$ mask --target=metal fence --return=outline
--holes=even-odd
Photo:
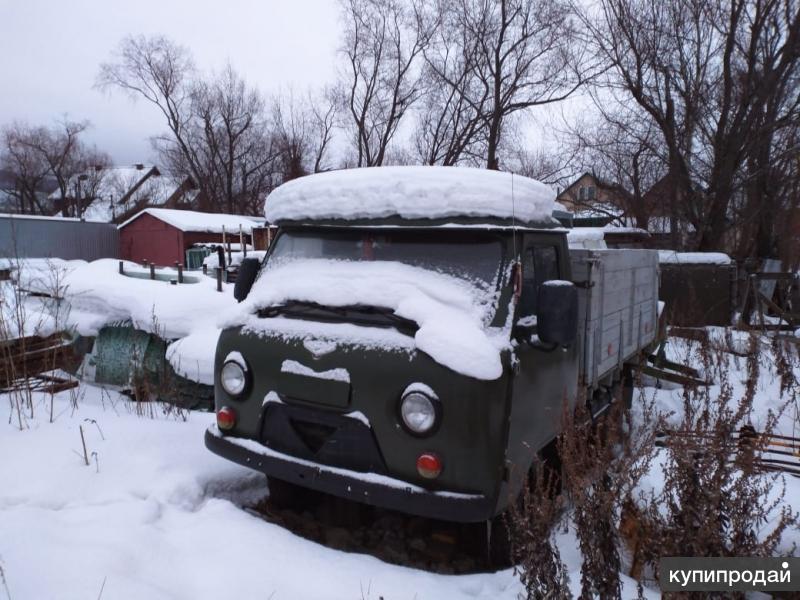
[[[8,214],[0,214],[0,257],[39,258],[49,257],[53,258],[95,260],[101,258],[119,258],[119,234],[115,224],[82,221],[77,219]]]

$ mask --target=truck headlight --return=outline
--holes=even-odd
[[[404,425],[412,434],[421,435],[425,435],[431,433],[438,424],[439,419],[440,407],[438,400],[434,395],[430,395],[418,390],[407,390],[401,398],[400,409],[400,414]]]
[[[239,363],[232,361],[224,362],[220,375],[221,384],[226,393],[235,397],[242,395],[247,387],[248,377],[246,370]]]

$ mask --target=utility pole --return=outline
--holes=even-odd
[[[78,176],[76,207],[77,214],[76,215],[82,221],[84,220],[81,199],[81,193],[82,191],[81,186],[81,182],[88,180],[88,174],[83,173]]]

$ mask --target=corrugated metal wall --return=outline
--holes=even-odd
[[[119,235],[116,225],[107,223],[85,222],[74,219],[27,217],[23,215],[0,215],[0,258],[11,257],[55,257],[69,260],[74,259],[94,260],[101,258],[119,258]]]

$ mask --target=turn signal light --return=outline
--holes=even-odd
[[[432,453],[423,453],[418,457],[416,465],[418,473],[423,477],[429,479],[434,479],[440,475],[442,468],[441,461],[438,456]]]
[[[227,407],[222,407],[217,413],[217,425],[220,430],[227,431],[233,429],[236,423],[236,414],[233,408]]]

